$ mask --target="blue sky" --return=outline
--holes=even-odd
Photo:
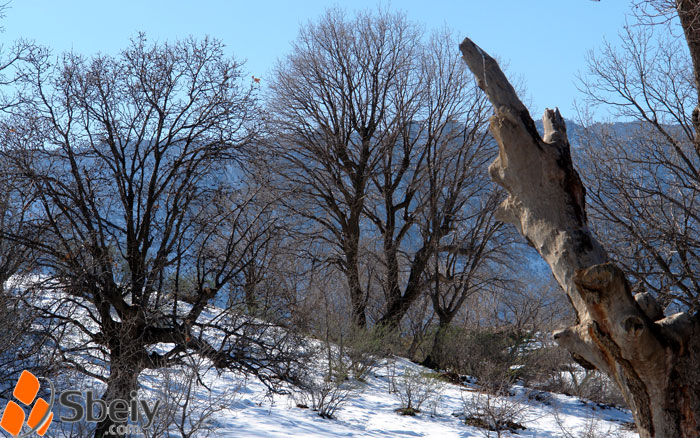
[[[68,49],[83,54],[102,53],[118,53],[138,31],[145,31],[150,40],[169,40],[190,35],[197,37],[208,35],[223,40],[230,54],[247,61],[245,70],[265,80],[269,69],[290,50],[290,42],[295,39],[300,26],[318,17],[325,9],[339,3],[330,1],[237,1],[211,0],[185,1],[140,0],[100,1],[12,0],[2,24],[6,30],[2,37],[6,44],[19,37],[29,38],[52,48],[57,53]],[[433,0],[380,2],[363,0],[339,4],[348,10],[373,8],[388,4],[390,9],[404,11],[411,20],[421,23],[429,30],[446,26],[460,35],[468,36],[487,51],[508,63],[507,73],[522,82],[527,90],[525,99],[535,118],[539,118],[545,107],[558,106],[566,118],[573,118],[573,99],[582,100],[575,87],[576,73],[585,70],[585,52],[600,46],[604,38],[614,41],[632,7],[629,0],[455,0],[451,1]]]

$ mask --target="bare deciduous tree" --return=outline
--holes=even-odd
[[[446,334],[452,322],[472,295],[497,287],[502,291],[507,290],[508,278],[508,265],[512,260],[509,253],[515,250],[511,235],[493,216],[499,199],[494,192],[489,192],[489,185],[483,186],[484,181],[476,177],[459,190],[465,193],[471,187],[477,189],[470,201],[469,210],[461,212],[455,216],[456,229],[448,242],[444,242],[432,257],[434,268],[425,273],[429,280],[428,291],[438,322],[437,330],[431,351],[422,363],[429,367],[442,367],[444,360],[443,348]]]
[[[0,122],[0,137],[3,141],[0,147],[0,325],[3,329],[0,338],[0,382],[10,382],[21,370],[30,369],[48,376],[55,365],[51,338],[58,339],[58,335],[37,329],[38,323],[30,305],[37,297],[27,289],[23,279],[35,268],[33,250],[19,244],[14,236],[40,236],[42,231],[42,220],[31,212],[34,195],[23,184],[18,174],[12,170],[8,157],[11,147],[6,140],[8,135],[18,135],[18,129],[14,129],[4,121],[14,118],[12,113],[23,100],[21,82],[23,64],[39,52],[38,48],[28,41],[19,40],[10,45],[0,44],[0,111],[2,115]],[[4,18],[10,2],[0,4],[0,19]],[[9,394],[12,389],[2,386],[0,392],[4,395]],[[5,30],[0,26],[0,34]],[[43,355],[37,353],[43,350]]]
[[[373,204],[368,202],[367,214],[378,230],[382,241],[382,259],[384,264],[383,287],[387,303],[385,311],[378,322],[382,325],[396,327],[419,296],[433,287],[426,272],[430,269],[429,262],[446,246],[444,239],[451,239],[457,233],[466,231],[467,225],[489,202],[483,202],[493,188],[484,176],[484,164],[494,156],[495,148],[485,129],[488,105],[457,58],[451,56],[449,47],[454,43],[450,33],[434,33],[422,47],[421,57],[415,68],[415,82],[421,91],[414,98],[418,103],[410,114],[401,113],[402,120],[397,126],[393,148],[385,149],[385,156],[379,166],[378,177],[373,179],[379,201]],[[485,223],[477,220],[471,223],[478,228]],[[459,308],[463,301],[458,299],[453,307]]]
[[[277,137],[271,146],[272,158],[281,178],[281,183],[289,194],[289,209],[321,227],[323,238],[337,250],[337,256],[330,256],[328,262],[336,264],[345,275],[348,285],[353,318],[360,327],[366,324],[365,310],[368,297],[360,276],[360,244],[363,227],[363,210],[367,201],[369,183],[387,147],[391,147],[393,126],[400,111],[398,98],[407,90],[405,80],[411,77],[412,62],[420,33],[401,16],[382,13],[377,18],[369,13],[358,14],[353,20],[345,20],[343,11],[330,9],[318,24],[311,24],[302,29],[292,54],[277,69],[270,104]]]
[[[189,354],[205,357],[214,367],[235,369],[254,374],[268,384],[291,377],[293,359],[288,348],[292,332],[271,330],[271,324],[242,316],[232,305],[226,306],[227,297],[240,296],[252,246],[268,238],[272,222],[260,227],[267,203],[258,201],[257,191],[234,185],[236,151],[256,134],[257,105],[251,88],[242,83],[239,64],[223,56],[222,45],[215,40],[186,40],[170,44],[150,44],[141,35],[117,57],[99,55],[89,59],[66,53],[55,63],[47,56],[36,56],[24,70],[22,84],[32,98],[13,111],[22,116],[9,120],[8,141],[12,168],[35,197],[29,211],[40,215],[47,227],[43,236],[12,235],[14,241],[35,251],[40,271],[49,277],[42,287],[56,290],[37,311],[48,319],[65,323],[76,333],[74,344],[62,348],[63,359],[81,372],[107,382],[104,400],[128,399],[142,370],[179,364]],[[78,356],[88,351],[103,365],[106,372],[97,371]],[[96,435],[101,437],[112,424],[108,417],[97,426]],[[169,346],[155,351],[156,344]]]
[[[278,67],[271,97],[273,137],[268,145],[277,185],[283,188],[288,211],[305,219],[308,226],[303,232],[330,247],[324,262],[337,264],[347,281],[353,320],[361,327],[367,323],[368,303],[381,303],[376,323],[395,330],[414,302],[428,289],[425,272],[442,239],[455,231],[473,193],[465,188],[495,151],[485,131],[487,104],[457,58],[449,50],[453,40],[447,32],[435,33],[428,39],[400,14],[362,12],[349,21],[339,10],[330,10],[318,24],[311,24],[301,32],[291,56]],[[374,276],[384,295],[378,297],[371,287]]]
[[[6,230],[12,230],[11,234],[31,234],[39,231],[29,209],[33,197],[18,182],[17,176],[9,168],[5,154],[7,147],[5,143],[0,151],[0,217],[0,297],[2,297],[5,284],[10,277],[21,270],[27,270],[32,258],[27,249],[16,246],[8,237]],[[8,47],[0,44],[0,112],[11,114],[12,109],[22,101],[20,80],[22,73],[21,65],[35,54],[38,49],[30,43],[23,41],[19,41]],[[4,18],[8,3],[0,4],[0,19]],[[13,129],[3,123],[1,126],[3,135]]]
[[[693,311],[698,310],[700,289],[699,267],[700,225],[695,207],[700,200],[700,157],[694,145],[695,130],[692,119],[696,96],[691,62],[679,39],[664,25],[661,37],[653,26],[627,27],[622,35],[623,47],[618,51],[607,44],[601,53],[589,57],[590,75],[584,79],[583,87],[591,103],[613,108],[621,116],[634,121],[616,125],[591,124],[582,137],[586,162],[583,174],[586,183],[593,228],[607,242],[606,246],[614,258],[633,279],[635,291],[652,293],[664,308]]]

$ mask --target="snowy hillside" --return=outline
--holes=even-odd
[[[602,437],[631,438],[639,436],[631,431],[632,419],[630,412],[564,395],[545,392],[515,385],[508,394],[496,395],[485,391],[474,382],[450,383],[433,371],[400,357],[378,360],[361,381],[350,379],[339,386],[324,384],[326,358],[321,355],[305,365],[308,376],[317,386],[303,390],[291,385],[285,386],[286,394],[273,394],[258,380],[231,371],[219,372],[206,360],[191,356],[189,366],[143,372],[140,377],[139,398],[161,402],[154,425],[132,436],[158,437],[200,437],[215,436],[236,438],[289,437],[440,437],[475,437],[498,436],[496,432],[480,427],[501,419],[514,425],[513,433],[523,437],[597,438]],[[62,372],[52,378],[59,390],[71,389],[104,391],[104,384],[80,374]],[[89,436],[94,424],[64,424],[56,420],[45,436],[58,437]],[[80,355],[79,363],[96,374],[104,372],[102,361]],[[418,411],[414,416],[398,414],[409,391]],[[331,418],[323,418],[316,409],[319,397],[336,409]],[[309,340],[301,349],[322,347],[321,341]],[[204,313],[209,320],[219,313],[215,307],[208,307]],[[69,336],[79,343],[89,341],[74,333]],[[61,294],[47,294],[42,300],[57,298]],[[54,409],[57,419],[63,414],[57,405]],[[10,386],[14,382],[0,382]],[[415,400],[423,401],[418,407]]]
[[[357,383],[357,389],[337,412],[335,419],[324,419],[310,408],[298,407],[305,400],[303,395],[297,394],[269,397],[261,384],[255,381],[248,381],[226,373],[219,375],[213,371],[206,374],[202,382],[211,387],[214,397],[221,396],[233,402],[226,408],[219,410],[208,419],[217,436],[236,438],[285,437],[336,437],[340,436],[389,438],[396,437],[486,437],[488,430],[465,425],[465,406],[487,396],[479,392],[475,385],[460,386],[441,382],[434,395],[421,406],[421,412],[414,416],[403,416],[394,411],[401,406],[397,395],[389,392],[391,374],[399,381],[405,373],[426,372],[430,371],[401,358],[383,361],[374,371],[365,383]],[[601,406],[572,397],[535,391],[516,386],[512,396],[489,400],[494,407],[509,409],[526,430],[517,430],[517,437],[638,437],[628,429],[632,418],[629,412]],[[145,385],[159,386],[162,382],[152,376],[143,380]],[[200,390],[199,397],[211,397],[207,390]],[[236,394],[224,394],[235,388]],[[498,436],[494,431],[490,436]]]

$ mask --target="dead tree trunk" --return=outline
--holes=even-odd
[[[580,363],[602,370],[617,383],[633,413],[641,437],[700,437],[700,316],[681,313],[666,317],[653,297],[647,294],[632,295],[625,274],[610,261],[606,252],[589,231],[585,210],[585,190],[572,163],[564,120],[558,110],[546,110],[544,116],[544,138],[540,136],[531,117],[496,62],[468,38],[460,46],[465,61],[492,103],[495,113],[490,120],[490,129],[499,146],[499,156],[489,168],[492,179],[507,190],[509,196],[501,205],[499,218],[516,226],[519,232],[532,244],[547,263],[576,310],[578,324],[553,334],[558,343],[568,349]]]

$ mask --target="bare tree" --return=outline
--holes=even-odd
[[[363,230],[363,212],[368,194],[368,186],[387,147],[393,146],[390,135],[399,111],[395,97],[406,91],[405,79],[411,76],[410,71],[419,36],[417,28],[407,23],[405,17],[382,12],[376,17],[369,13],[359,13],[351,20],[345,19],[343,10],[329,10],[317,24],[310,24],[302,29],[291,54],[277,69],[271,91],[270,107],[277,137],[271,147],[273,160],[289,196],[288,208],[321,228],[323,238],[336,249],[337,255],[328,256],[328,262],[336,264],[346,276],[354,321],[360,326],[367,324],[365,310],[368,297],[360,276],[360,243]]]
[[[38,52],[38,48],[28,41],[19,40],[10,45],[0,44],[0,111],[2,115],[0,122],[0,137],[3,141],[0,147],[0,325],[3,329],[0,338],[0,382],[11,382],[21,370],[30,369],[47,377],[56,366],[52,341],[60,336],[50,330],[39,330],[35,313],[30,306],[38,297],[27,288],[25,277],[34,267],[35,255],[31,249],[18,244],[12,236],[41,236],[43,221],[32,212],[33,195],[24,185],[20,176],[12,170],[8,156],[11,148],[7,135],[20,135],[23,126],[12,128],[5,121],[13,117],[12,113],[23,100],[21,81],[22,65]],[[4,19],[9,3],[2,3],[0,7],[0,19]],[[3,396],[10,393],[11,389],[2,385],[0,391]],[[5,30],[0,26],[0,34]]]
[[[5,155],[8,143],[4,143],[0,153],[0,221],[0,296],[2,296],[5,284],[11,276],[23,270],[28,270],[32,257],[26,248],[18,247],[8,237],[4,230],[12,230],[13,234],[27,234],[38,233],[40,229],[38,223],[29,210],[32,200],[32,195],[25,190],[18,182],[17,175],[10,170]],[[31,43],[19,40],[11,46],[0,45],[0,109],[6,118],[10,118],[12,110],[22,101],[23,97],[21,93],[22,64],[40,51]],[[1,122],[3,136],[9,132],[17,134],[16,129]],[[8,3],[2,3],[0,7],[0,19],[4,18]],[[0,33],[4,30],[0,26]]]
[[[368,303],[377,302],[382,309],[376,319],[380,326],[395,329],[413,304],[427,289],[424,273],[441,240],[454,231],[456,219],[467,204],[470,194],[463,189],[476,170],[496,152],[485,131],[487,102],[449,48],[454,42],[448,32],[439,32],[424,40],[421,32],[403,16],[385,12],[357,14],[353,20],[344,19],[340,10],[329,10],[318,24],[311,24],[302,31],[291,55],[278,67],[271,94],[272,125],[275,135],[268,143],[277,185],[284,189],[287,209],[307,222],[304,233],[330,246],[325,261],[337,265],[348,283],[352,319],[361,327],[367,323]],[[371,285],[375,276],[384,296],[375,297]],[[430,190],[441,193],[428,204]],[[431,170],[439,179],[431,180]],[[425,214],[431,207],[435,215]]]
[[[558,282],[570,299],[577,315],[577,325],[554,334],[558,342],[574,353],[581,362],[605,372],[617,383],[633,413],[641,437],[697,436],[700,422],[700,390],[697,365],[700,352],[700,321],[697,315],[683,312],[667,317],[658,313],[658,304],[650,295],[632,296],[625,273],[610,260],[607,253],[589,230],[585,208],[585,189],[573,165],[564,121],[557,110],[546,110],[544,117],[544,136],[540,136],[527,110],[495,61],[468,38],[460,46],[464,59],[495,108],[495,114],[491,119],[491,131],[499,145],[499,156],[489,168],[492,178],[510,194],[500,207],[500,217],[512,224],[529,240],[548,264]]]
[[[150,397],[161,402],[154,423],[149,429],[142,428],[142,433],[146,438],[167,437],[176,436],[184,438],[216,436],[217,422],[215,417],[223,415],[222,411],[228,409],[236,400],[244,388],[240,386],[233,386],[215,390],[206,386],[204,379],[208,367],[205,361],[199,357],[192,357],[187,360],[189,365],[175,368],[167,368],[156,371],[151,377],[154,381],[154,388],[151,392]]]
[[[21,76],[21,70],[17,68],[27,60],[33,57],[39,49],[30,41],[19,39],[10,45],[0,44],[0,111],[5,112],[9,112],[22,101],[23,97],[21,91],[21,86],[17,86]],[[10,1],[0,3],[0,20],[5,18],[6,12],[9,9]],[[0,26],[0,33],[4,33],[4,27]]]
[[[386,309],[379,320],[380,325],[396,327],[419,296],[431,287],[426,281],[426,273],[431,259],[440,251],[445,239],[449,239],[468,221],[468,217],[483,206],[475,199],[492,188],[483,175],[484,164],[495,155],[495,148],[485,130],[488,103],[477,91],[475,85],[457,58],[451,56],[452,36],[446,32],[434,33],[422,47],[421,57],[414,68],[415,82],[421,92],[411,99],[418,103],[411,111],[400,113],[401,122],[397,124],[393,148],[386,148],[377,176],[373,180],[378,199],[376,203],[367,202],[367,215],[377,228],[382,242],[382,260],[384,265],[383,288],[386,299]]]
[[[444,242],[433,256],[434,267],[425,274],[429,282],[428,291],[438,323],[432,349],[422,363],[429,367],[441,367],[444,362],[443,348],[446,334],[451,323],[462,309],[470,296],[497,287],[503,291],[508,283],[508,265],[512,260],[508,252],[515,250],[510,233],[494,217],[495,208],[498,204],[499,197],[487,188],[480,179],[473,179],[459,189],[463,194],[469,192],[469,187],[476,189],[470,201],[469,210],[462,206],[460,214],[454,215],[455,231],[448,242]],[[479,193],[483,189],[485,193]]]
[[[583,173],[587,187],[592,221],[596,233],[608,242],[607,247],[615,259],[633,279],[635,291],[652,293],[664,308],[695,312],[699,306],[700,280],[698,276],[700,241],[700,226],[695,206],[699,202],[700,158],[694,143],[695,130],[692,119],[696,96],[691,62],[679,38],[674,38],[665,24],[659,36],[656,27],[643,26],[627,27],[622,35],[623,47],[619,51],[607,44],[601,53],[589,57],[590,75],[583,80],[583,88],[592,104],[610,107],[633,122],[614,125],[591,124],[582,138],[587,161]]]
[[[31,211],[41,215],[47,226],[45,237],[13,236],[14,240],[36,252],[38,267],[50,277],[43,287],[56,290],[37,312],[50,320],[65,322],[83,343],[62,348],[63,359],[81,372],[107,382],[104,400],[128,399],[142,370],[181,363],[186,355],[199,354],[215,367],[241,370],[255,375],[268,384],[291,377],[290,332],[271,331],[271,324],[245,317],[226,304],[228,296],[239,296],[252,245],[269,235],[269,227],[260,227],[255,217],[264,215],[266,203],[255,202],[258,192],[234,183],[236,150],[255,136],[256,104],[252,89],[241,82],[239,64],[223,56],[221,43],[207,39],[200,42],[190,39],[170,44],[149,44],[142,35],[117,57],[99,55],[89,59],[66,53],[55,63],[47,56],[37,56],[23,71],[23,83],[33,99],[24,103],[9,126],[12,166],[35,196]],[[79,356],[88,351],[109,370],[106,374],[84,365]],[[112,423],[109,417],[97,426],[96,435],[101,437]],[[155,344],[171,346],[163,351],[153,350]]]
[[[13,171],[7,155],[13,153],[7,149],[0,152],[0,186],[2,190],[0,194],[0,296],[4,295],[7,282],[13,275],[31,272],[34,256],[31,249],[17,244],[17,239],[36,236],[41,234],[43,229],[43,221],[34,212],[32,206],[36,199],[33,193],[27,190],[20,175]],[[5,124],[0,121],[0,129],[6,128]]]

